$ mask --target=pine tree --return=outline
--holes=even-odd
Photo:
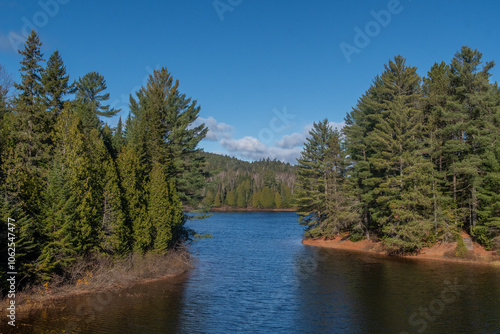
[[[128,143],[123,149],[118,158],[117,163],[122,182],[124,193],[126,211],[131,225],[132,233],[132,242],[134,251],[144,252],[152,246],[153,238],[152,240],[153,227],[147,216],[147,177],[149,173],[144,167],[142,160],[143,154],[141,154],[140,147],[136,147],[133,143]]]
[[[123,192],[120,186],[120,180],[115,162],[109,157],[102,163],[105,173],[103,183],[103,195],[102,199],[103,203],[102,224],[100,247],[104,252],[112,254],[125,254],[131,250],[131,229],[125,213]]]
[[[276,191],[275,195],[274,204],[275,202],[275,207],[279,209],[280,208],[282,207],[282,203],[281,196],[278,191]]]
[[[480,69],[482,53],[465,46],[455,56],[451,62],[450,77],[452,99],[449,103],[450,120],[446,127],[452,139],[448,141],[445,149],[451,161],[450,168],[453,173],[453,186],[454,200],[462,210],[460,219],[473,235],[478,219],[478,212],[480,204],[479,196],[484,171],[483,167],[484,155],[489,144],[494,143],[495,128],[490,126],[495,116],[494,106],[495,100],[489,83],[490,71],[495,64],[489,61]]]
[[[296,183],[296,195],[295,199],[299,210],[299,223],[306,225],[307,235],[312,237],[325,236],[333,236],[342,231],[350,230],[352,222],[359,217],[346,213],[352,210],[350,200],[344,190],[345,167],[344,162],[345,158],[340,140],[340,133],[329,125],[328,120],[326,119],[321,122],[313,124],[313,128],[310,132],[304,149],[298,162],[299,166]]]
[[[4,67],[0,63],[0,181],[4,180],[3,179],[3,175],[2,168],[4,164],[5,155],[8,151],[8,147],[10,147],[12,143],[9,139],[14,116],[10,107],[10,100],[9,95],[10,91],[13,86],[13,80],[11,76]]]
[[[204,165],[204,160],[197,145],[205,136],[208,130],[204,125],[192,126],[200,111],[200,107],[196,105],[196,101],[192,101],[178,90],[179,82],[174,80],[165,67],[160,70],[156,70],[149,78],[147,85],[137,92],[135,99],[131,97],[131,110],[134,116],[131,136],[137,141],[144,144],[147,168],[151,168],[153,162],[157,161],[166,165],[167,177],[175,181],[179,196],[183,202],[187,203],[198,196],[198,191],[204,184],[204,175],[202,169]]]
[[[23,56],[21,63],[21,82],[14,85],[19,93],[13,102],[14,114],[12,118],[12,126],[14,130],[8,139],[13,145],[6,154],[6,159],[4,163],[5,179],[3,187],[6,197],[6,202],[18,224],[18,233],[17,247],[22,250],[18,255],[17,259],[20,263],[24,263],[20,271],[28,277],[36,273],[36,262],[45,239],[42,224],[43,217],[42,210],[45,204],[43,200],[44,184],[46,180],[46,167],[51,157],[51,129],[43,101],[43,86],[41,82],[43,56],[40,49],[41,43],[36,33],[32,31],[26,42],[24,49],[18,52]]]
[[[58,51],[55,51],[50,57],[47,62],[47,66],[41,76],[41,80],[45,94],[45,101],[47,108],[53,112],[54,116],[54,122],[58,113],[63,107],[64,102],[63,98],[71,91],[72,87],[69,86],[69,77],[66,72],[66,68]]]
[[[444,152],[445,143],[451,138],[447,135],[446,127],[447,123],[448,104],[450,99],[450,82],[449,77],[450,67],[443,62],[439,64],[434,64],[428,73],[428,77],[423,79],[424,81],[423,89],[425,98],[423,111],[425,119],[424,122],[425,126],[423,129],[427,144],[424,145],[424,155],[428,157],[433,165],[431,178],[432,182],[433,222],[435,234],[443,233],[445,240],[453,240],[456,229],[456,214],[453,202],[453,196],[448,186],[447,175],[450,175],[449,164]]]
[[[70,200],[71,196],[71,192],[70,185],[68,181],[68,170],[65,165],[64,156],[60,153],[64,150],[61,146],[56,152],[56,156],[52,163],[52,167],[49,173],[46,200],[44,228],[47,238],[38,260],[42,279],[49,280],[52,274],[63,275],[65,271],[73,265],[78,256],[77,251],[74,246],[74,233],[72,227],[73,225],[70,219],[71,213],[74,208]]]
[[[218,192],[215,197],[214,202],[214,207],[220,207],[222,205],[221,196],[220,192]]]
[[[374,176],[368,160],[373,153],[369,141],[369,134],[372,132],[382,116],[381,112],[383,109],[381,87],[383,84],[381,78],[377,75],[368,91],[359,99],[355,108],[346,116],[345,121],[346,125],[343,129],[347,149],[346,153],[349,157],[349,162],[351,166],[348,170],[349,177],[346,182],[348,183],[349,195],[354,197],[352,210],[361,214],[361,223],[360,227],[364,232],[367,239],[370,239],[369,231],[376,231],[378,228],[372,217],[371,209],[377,206],[376,199],[377,195],[374,192],[375,181],[378,180]]]
[[[298,216],[299,223],[306,226],[307,235],[320,235],[324,226],[323,222],[327,220],[329,215],[329,202],[330,198],[328,192],[328,176],[331,166],[327,160],[327,156],[332,148],[329,145],[333,135],[333,131],[327,119],[317,123],[313,123],[313,127],[309,134],[300,158],[298,160],[298,166],[297,177],[295,186],[296,190],[296,200],[299,217]]]
[[[123,125],[122,121],[121,116],[120,116],[116,127],[113,132],[112,142],[114,153],[115,151],[118,155],[121,151],[126,142],[126,139],[123,132]]]
[[[422,247],[422,243],[430,228],[430,219],[432,212],[432,195],[430,175],[433,167],[431,163],[422,156],[422,135],[423,113],[419,108],[420,90],[420,78],[416,73],[416,68],[406,66],[404,58],[397,56],[394,61],[390,61],[381,77],[383,84],[381,88],[385,98],[382,117],[373,130],[369,135],[369,141],[374,154],[368,159],[376,176],[372,180],[375,185],[374,192],[377,196],[376,202],[378,206],[372,209],[372,218],[382,226],[386,244],[391,251],[398,252],[412,252]]]
[[[90,106],[91,110],[97,115],[107,117],[111,117],[117,114],[121,110],[117,110],[105,104],[110,98],[110,93],[103,93],[107,88],[106,82],[103,76],[96,72],[90,72],[80,78],[74,83],[76,92],[76,99]]]
[[[181,204],[179,199],[175,192],[175,188],[172,182],[167,181],[163,166],[156,162],[151,173],[149,189],[148,212],[149,217],[154,227],[154,236],[153,247],[155,251],[162,252],[166,252],[169,247],[175,242],[175,232],[178,228],[175,226],[182,224],[183,214]]]
[[[212,191],[210,190],[208,190],[205,196],[204,195],[203,204],[206,206],[210,207],[214,205],[214,195]]]
[[[253,193],[252,198],[252,206],[253,208],[257,208],[261,207],[260,201],[261,203],[259,196],[260,198],[260,192],[255,192],[257,193]]]
[[[272,208],[275,206],[274,199],[274,194],[273,190],[266,186],[264,186],[261,191],[261,198],[260,202],[262,207],[267,208]]]
[[[227,194],[226,198],[226,202],[228,206],[235,207],[236,205],[236,195],[234,190],[232,188]]]
[[[240,183],[236,189],[236,195],[237,201],[236,206],[241,208],[245,208],[247,205],[247,198],[249,189],[249,185],[247,188],[246,186],[247,182],[249,183],[249,181],[243,181],[245,182]]]
[[[287,185],[283,185],[281,193],[282,200],[283,206],[284,207],[288,208],[292,206],[293,202],[293,196],[291,188]]]

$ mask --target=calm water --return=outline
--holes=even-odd
[[[85,333],[359,333],[500,333],[500,269],[483,266],[453,264],[436,261],[421,261],[389,258],[336,250],[323,249],[302,245],[302,228],[296,224],[295,213],[217,213],[203,221],[190,222],[190,226],[201,233],[212,233],[214,238],[199,241],[190,248],[198,260],[194,270],[174,282],[157,282],[138,286],[128,290],[72,299],[63,311],[46,310],[16,329],[18,333],[60,333],[64,330]]]

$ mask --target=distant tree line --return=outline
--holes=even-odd
[[[289,208],[293,207],[293,189],[295,178],[295,166],[276,160],[265,159],[253,162],[247,162],[231,157],[208,153],[203,153],[206,159],[208,176],[206,185],[203,189],[204,198],[201,203],[201,207],[209,208],[213,207],[252,208],[256,209]]]
[[[490,70],[494,67],[494,62],[482,62],[482,53],[465,46],[454,57],[450,64],[436,62],[424,78],[418,76],[416,67],[408,66],[403,57],[397,56],[386,65],[382,74],[375,77],[372,84],[345,119],[346,125],[341,132],[333,130],[326,120],[314,124],[298,163],[298,175],[295,189],[300,222],[306,226],[308,237],[331,237],[345,232],[355,239],[373,236],[381,238],[393,253],[414,252],[439,240],[452,240],[462,229],[471,234],[475,240],[490,248],[500,249],[500,93],[497,83],[490,82]]]
[[[147,83],[130,100],[131,111],[124,125],[120,117],[116,128],[111,128],[99,118],[110,117],[120,112],[108,106],[109,95],[104,77],[96,72],[89,73],[71,83],[62,59],[56,50],[45,63],[39,38],[33,31],[21,52],[21,82],[13,84],[16,90],[12,91],[9,76],[0,68],[0,216],[1,254],[7,254],[7,218],[15,219],[16,268],[24,283],[49,279],[54,274],[63,276],[76,260],[94,254],[102,254],[119,257],[135,251],[140,254],[151,252],[163,253],[188,237],[182,205],[200,196],[199,189],[204,182],[203,159],[197,146],[208,130],[204,125],[192,126],[200,110],[198,104],[179,91],[179,84],[165,68],[154,71]],[[1,256],[0,281],[5,284],[6,256]]]

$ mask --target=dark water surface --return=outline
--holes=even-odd
[[[59,333],[66,332],[95,333],[351,333],[500,333],[500,269],[482,265],[470,265],[432,261],[392,258],[338,250],[324,249],[302,245],[302,227],[297,225],[294,213],[217,213],[203,221],[190,222],[189,225],[200,233],[212,233],[214,238],[198,241],[190,249],[198,259],[195,269],[179,279],[140,285],[130,289],[76,298],[66,301],[64,311],[46,310],[17,328],[18,333]],[[1,328],[5,330],[3,318]]]

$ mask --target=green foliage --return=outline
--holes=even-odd
[[[281,196],[278,191],[277,193],[276,191],[274,200],[275,206],[276,208],[280,208],[282,207],[282,203]]]
[[[350,235],[349,240],[353,242],[357,242],[365,239],[365,235],[359,232],[355,232]]]
[[[110,97],[110,93],[103,93],[107,88],[106,82],[103,76],[96,72],[90,72],[80,78],[74,83],[76,92],[76,99],[84,104],[88,105],[95,114],[100,116],[109,117],[116,115],[120,110],[115,110],[108,105],[104,104]]]
[[[136,94],[136,98],[131,98],[131,110],[133,115],[127,128],[127,135],[142,146],[144,151],[144,162],[149,169],[156,160],[166,166],[166,176],[175,182],[178,194],[184,204],[200,200],[200,188],[204,185],[205,177],[203,172],[204,160],[200,150],[197,145],[205,136],[208,130],[203,123],[197,126],[193,125],[198,116],[200,109],[196,102],[187,97],[179,91],[179,82],[174,80],[165,67],[156,71],[149,77],[147,85]]]
[[[205,174],[207,174],[207,181],[204,188],[205,194],[202,204],[206,206],[220,207],[224,204],[232,207],[243,208],[249,207],[266,209],[273,208],[291,208],[293,204],[292,197],[293,199],[292,190],[295,178],[295,167],[287,163],[269,159],[252,162],[247,162],[239,160],[235,158],[209,153],[202,153],[203,156],[206,161]],[[196,207],[197,203],[191,202],[192,206]],[[218,193],[218,197],[213,195]],[[278,200],[279,206],[276,205]]]
[[[455,251],[455,256],[459,258],[465,258],[468,252],[468,250],[466,246],[462,237],[461,236],[457,236],[456,241],[457,241],[457,245]]]
[[[47,62],[47,66],[41,77],[41,81],[43,85],[45,96],[45,102],[48,108],[53,111],[53,115],[57,116],[58,111],[62,109],[64,102],[63,97],[69,93],[73,89],[68,85],[69,77],[66,73],[66,68],[58,51],[55,51],[51,56]]]
[[[345,181],[346,169],[344,152],[340,144],[340,133],[330,127],[327,118],[321,122],[313,124],[313,128],[309,133],[305,147],[298,162],[297,180],[295,185],[296,189],[295,201],[297,206],[299,223],[306,226],[306,235],[314,237],[325,236],[332,236],[349,229],[353,223],[359,219],[357,213],[351,210],[353,200],[345,190]]]
[[[183,216],[181,203],[176,193],[175,188],[173,183],[167,181],[163,166],[156,162],[151,172],[149,188],[149,200],[148,211],[149,219],[152,223],[154,228],[153,237],[153,248],[155,251],[164,252],[172,245],[174,238],[174,234],[176,230],[176,226],[182,222]]]
[[[120,118],[117,128],[113,130],[99,119],[100,115],[110,117],[118,112],[105,104],[110,97],[103,77],[96,72],[89,73],[75,82],[75,89],[68,85],[69,78],[59,53],[54,51],[44,68],[38,35],[32,31],[22,52],[21,81],[16,86],[18,93],[13,99],[9,97],[10,79],[0,67],[0,196],[0,235],[5,236],[7,218],[16,219],[16,268],[23,278],[22,285],[49,279],[57,274],[65,277],[77,261],[85,257],[97,255],[124,256],[133,251],[163,253],[192,237],[194,232],[183,227],[186,221],[179,193],[198,193],[200,186],[197,181],[204,179],[203,173],[199,173],[203,164],[197,145],[207,132],[205,126],[191,127],[199,112],[199,106],[177,90],[178,83],[170,86],[161,80],[170,75],[163,69],[150,79],[150,84],[139,92],[140,103],[131,102],[133,110],[141,109],[146,117],[129,117],[124,128]],[[154,129],[149,118],[163,123]],[[69,93],[76,93],[74,100],[64,101]],[[5,281],[5,266],[1,266],[0,277]],[[196,177],[189,176],[198,173]]]
[[[483,63],[481,53],[464,46],[455,56],[449,65],[442,63],[433,65],[423,83],[413,67],[407,66],[403,57],[397,56],[386,65],[382,74],[375,77],[373,83],[346,118],[343,141],[339,147],[329,143],[327,122],[315,123],[300,160],[296,188],[296,201],[300,211],[299,221],[307,226],[307,235],[315,237],[334,235],[344,230],[355,235],[376,235],[383,240],[389,251],[396,254],[416,252],[425,245],[440,240],[450,240],[453,234],[465,227],[476,240],[491,248],[500,235],[500,154],[499,145],[500,123],[500,93],[497,85],[489,82],[490,72],[494,62]],[[334,188],[342,195],[333,200]],[[342,169],[340,174],[330,173]]]

